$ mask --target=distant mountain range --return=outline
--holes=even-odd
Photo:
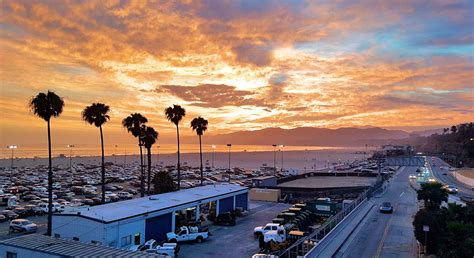
[[[263,145],[280,144],[298,146],[365,146],[365,144],[373,145],[377,145],[389,143],[409,137],[411,133],[401,130],[392,130],[375,127],[367,128],[346,128],[332,129],[308,127],[301,127],[292,129],[270,128],[252,131],[241,131],[227,134],[215,135],[206,135],[205,142],[212,144],[224,144],[229,143],[243,145]],[[183,142],[194,142],[196,137],[184,137]],[[425,131],[416,133],[420,135]]]

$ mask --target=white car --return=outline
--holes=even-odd
[[[123,192],[118,192],[117,194],[120,199],[132,199],[133,197],[133,195],[132,194],[128,192],[122,191]]]
[[[157,247],[158,245],[157,241],[153,239],[151,239],[149,240],[143,244],[139,245],[135,245],[130,247],[129,250],[134,251],[144,251],[149,249],[153,249]]]
[[[14,219],[16,220],[12,220],[10,223],[9,231],[12,232],[18,231],[21,232],[36,232],[37,230],[37,225],[30,221],[25,219]]]
[[[171,232],[167,233],[166,235],[168,242],[177,243],[177,242],[192,241],[196,241],[199,243],[201,242],[209,237],[209,233],[207,232],[200,232],[198,228],[196,227],[190,227],[182,226],[178,232],[179,233]]]

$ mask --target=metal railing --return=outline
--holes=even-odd
[[[307,236],[298,240],[286,249],[278,253],[278,257],[287,258],[291,258],[299,256],[303,256],[307,253],[319,242],[323,239],[350,213],[360,204],[365,200],[370,198],[374,195],[372,194],[381,187],[383,183],[382,181],[377,181],[374,185],[360,194],[352,203],[345,207],[340,211],[336,214],[328,219],[323,225],[316,230],[311,233]]]

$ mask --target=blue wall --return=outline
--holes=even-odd
[[[219,200],[219,213],[223,213],[232,211],[233,210],[233,196],[232,196],[230,197],[229,197],[222,199]]]
[[[171,222],[172,224],[172,217],[170,212],[166,214],[155,217],[147,219],[146,218],[145,235],[145,241],[148,241],[150,239],[154,239],[158,241],[165,240],[166,236],[166,233],[171,232],[172,227]]]
[[[241,207],[245,209],[243,210],[248,210],[248,193],[243,193],[245,194],[240,194],[236,196],[236,208],[239,207]]]

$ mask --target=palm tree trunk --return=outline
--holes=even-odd
[[[144,164],[143,160],[142,145],[139,139],[140,155],[140,159],[141,163],[140,164],[141,178],[140,187],[141,197],[144,197],[144,175],[143,164]]]
[[[177,131],[177,144],[178,148],[177,153],[178,161],[177,165],[178,175],[178,190],[180,190],[180,183],[181,179],[180,170],[180,142],[179,133],[179,129],[178,125],[176,125]]]
[[[151,147],[149,148],[147,148],[148,166],[147,184],[147,191],[148,195],[150,195],[150,191],[151,177]]]
[[[203,183],[203,165],[202,154],[202,150],[201,135],[199,135],[200,152],[200,177],[201,181],[200,184],[202,187]]]
[[[53,177],[52,168],[52,164],[51,143],[50,122],[50,120],[47,121],[48,129],[48,147],[49,161],[48,182],[48,222],[47,235],[50,236],[52,235],[52,201],[53,203],[52,187],[53,181],[52,183]]]
[[[101,168],[101,192],[102,190],[101,203],[104,204],[105,202],[105,165],[104,158],[105,160],[104,153],[104,148],[103,133],[101,125],[99,128],[100,128],[101,146],[102,161]]]

